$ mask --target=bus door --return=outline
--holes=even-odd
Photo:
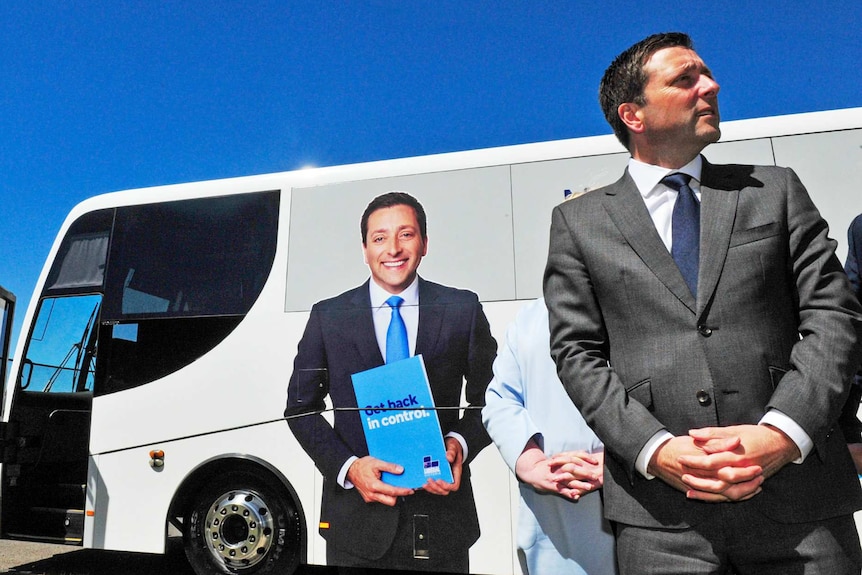
[[[43,298],[40,304],[34,331],[27,348],[14,398],[10,429],[15,447],[7,452],[3,476],[3,536],[75,544],[82,544],[85,492],[97,327],[101,295],[91,295]]]
[[[9,356],[10,340],[14,316],[15,296],[0,286],[0,416],[3,416],[8,367],[11,360]],[[4,460],[4,454],[10,449],[10,445],[13,440],[6,422],[0,417],[0,470]],[[2,491],[0,491],[0,498],[2,498]]]
[[[34,321],[26,333],[27,341],[12,390],[11,410],[7,417],[6,441],[0,487],[0,536],[17,539],[82,545],[89,448],[90,426],[103,280],[112,214],[102,212],[82,219],[74,225],[65,239],[40,298]]]
[[[0,415],[2,413],[8,368],[11,360],[9,356],[10,338],[12,330],[14,315],[14,310],[16,298],[12,293],[0,287]],[[1,447],[4,436],[0,431],[0,445]],[[0,455],[2,452],[2,448],[0,448]]]

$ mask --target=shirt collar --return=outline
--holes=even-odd
[[[413,306],[418,305],[419,301],[418,284],[419,278],[418,273],[412,283],[399,294],[393,294],[388,292],[382,288],[375,282],[372,277],[369,281],[369,289],[371,304],[372,308],[378,308],[386,305],[386,300],[393,295],[397,295],[405,299],[401,306]]]
[[[693,160],[681,168],[677,169],[670,169],[641,162],[632,158],[629,159],[628,166],[629,173],[643,197],[648,197],[654,193],[658,185],[664,177],[672,173],[684,173],[691,176],[694,181],[699,183],[701,178],[703,157],[698,154]]]

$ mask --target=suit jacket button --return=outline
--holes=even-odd
[[[702,336],[707,337],[711,336],[712,332],[711,328],[708,327],[704,325],[701,325],[697,327],[698,331]]]
[[[704,390],[699,390],[696,395],[698,401],[701,405],[706,406],[711,403],[711,398],[708,392]]]

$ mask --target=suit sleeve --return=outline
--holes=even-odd
[[[561,382],[588,424],[605,444],[607,452],[624,462],[630,476],[634,475],[637,456],[648,440],[665,427],[639,401],[629,401],[624,385],[619,376],[610,366],[609,338],[599,302],[584,255],[579,247],[574,228],[578,218],[589,220],[593,216],[577,213],[565,214],[561,207],[572,209],[586,202],[577,201],[555,208],[552,215],[548,261],[544,278],[544,296],[549,313],[551,354],[555,361]]]
[[[856,297],[862,302],[862,277],[860,277],[860,258],[862,258],[862,215],[855,218],[848,229],[848,252],[845,264],[845,269]]]
[[[852,222],[847,232],[848,244],[848,252],[844,267],[850,281],[851,286],[858,300],[862,301],[862,277],[860,277],[860,259],[862,259],[862,215],[858,215]],[[857,443],[862,442],[862,423],[858,418],[857,414],[862,396],[862,370],[857,370],[857,374],[849,396],[839,420],[842,431],[848,443]]]
[[[779,382],[768,406],[782,411],[802,427],[812,439],[817,450],[822,454],[828,436],[846,401],[852,376],[856,369],[860,353],[859,340],[862,323],[862,308],[849,288],[847,277],[834,253],[836,243],[828,237],[828,228],[795,173],[787,168],[786,173],[788,241],[790,272],[796,287],[799,341],[793,347],[790,359],[792,367]]]
[[[293,371],[288,386],[288,395],[285,413],[289,427],[300,444],[324,476],[334,478],[348,458],[354,455],[348,446],[343,442],[329,423],[321,414],[325,407],[325,399],[328,393],[330,383],[326,350],[323,339],[319,309],[315,306],[312,310],[306,329],[299,344]]]
[[[496,342],[491,334],[489,323],[476,296],[474,295],[470,325],[467,363],[465,367],[465,396],[468,406],[461,419],[453,430],[464,438],[468,446],[467,463],[473,460],[483,448],[492,441],[482,423],[481,411],[485,404],[485,393],[493,375],[493,363],[496,356],[497,347]]]
[[[540,432],[525,406],[525,380],[519,363],[518,326],[517,320],[507,330],[505,340],[493,364],[494,376],[486,392],[486,404],[482,412],[484,425],[507,465],[514,474],[516,463],[529,439]]]

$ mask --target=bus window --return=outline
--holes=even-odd
[[[62,257],[53,283],[47,288],[51,290],[100,287],[103,282],[104,269],[109,235],[107,231],[97,233],[74,235],[69,235],[64,245],[66,249]]]
[[[268,276],[274,259],[278,214],[279,192],[264,192],[117,208],[105,281],[106,300],[103,320],[123,322],[134,319],[140,319],[243,315],[251,308]]]
[[[63,393],[93,391],[93,369],[96,351],[96,328],[101,300],[100,294],[68,297],[46,298],[41,303],[28,348],[20,383],[21,388],[28,391],[52,393]]]
[[[95,395],[99,396],[146,384],[166,376],[191,363],[205,354],[223,340],[240,322],[243,316],[219,316],[191,318],[161,318],[120,323],[104,322],[100,329],[100,353],[97,365]]]
[[[90,294],[101,289],[103,285],[109,240],[114,210],[104,209],[81,216],[70,227],[64,239],[48,277],[43,297],[83,293]]]
[[[111,237],[105,281],[105,297],[99,329],[99,360],[96,367],[95,395],[99,396],[146,384],[175,372],[201,357],[223,340],[240,323],[259,295],[271,270],[275,255],[279,199],[279,192],[275,191],[121,207],[117,208]]]
[[[275,255],[280,195],[278,191],[261,192],[117,207],[84,214],[70,226],[49,274],[39,312],[20,375],[20,384],[26,391],[57,392],[92,391],[96,396],[140,386],[175,372],[207,353],[233,331],[257,299],[271,270]]]

